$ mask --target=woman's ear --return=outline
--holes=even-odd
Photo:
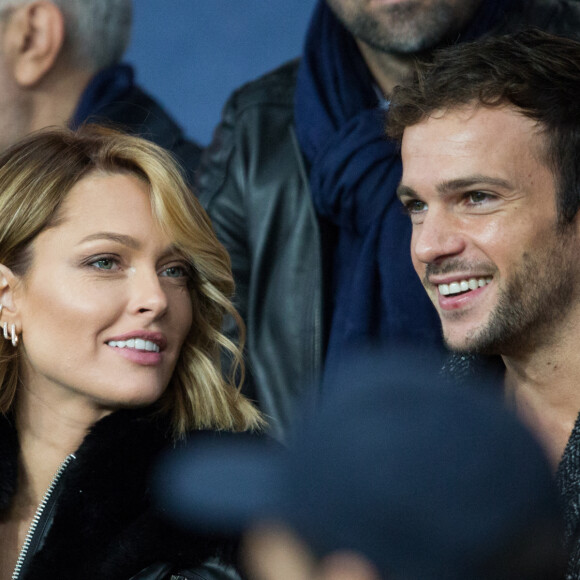
[[[13,273],[11,269],[0,263],[0,303],[1,307],[0,318],[0,324],[4,339],[11,340],[13,348],[17,346],[19,341],[19,336],[22,331],[20,318],[17,305],[16,295],[19,284],[19,278]]]
[[[45,0],[38,0],[34,2],[15,7],[6,26],[2,39],[3,45],[2,49],[11,68],[13,77],[20,87],[32,87],[39,83],[54,66],[63,46],[65,37],[65,27],[63,15],[58,7],[52,2]]]
[[[15,298],[15,292],[19,283],[19,278],[13,273],[11,269],[0,263],[0,303],[2,306],[2,311],[0,315],[0,323],[6,322],[10,325],[15,324],[19,333],[20,331],[19,326],[17,302]]]

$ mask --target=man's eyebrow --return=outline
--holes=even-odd
[[[471,176],[445,181],[436,186],[437,191],[442,194],[450,193],[471,188],[475,186],[491,186],[505,188],[511,188],[509,182],[501,178],[492,177],[481,174],[476,174]]]
[[[89,235],[83,238],[79,243],[80,244],[96,240],[104,240],[116,242],[126,246],[133,249],[138,249],[140,246],[140,244],[134,237],[126,235],[113,232],[108,232],[97,232]]]
[[[399,199],[403,197],[417,198],[418,196],[414,189],[410,187],[403,184],[398,184],[400,185],[397,187],[396,194]]]
[[[444,181],[436,185],[435,188],[439,194],[444,195],[476,187],[488,186],[499,187],[510,190],[511,186],[508,181],[501,178],[492,177],[481,174],[477,174],[471,176]],[[408,198],[419,199],[419,194],[411,187],[401,183],[397,188],[396,196],[400,199],[404,197]]]

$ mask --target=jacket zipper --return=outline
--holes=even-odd
[[[33,539],[43,514],[58,483],[64,472],[72,460],[76,459],[75,454],[69,454],[64,460],[54,476],[37,509],[33,518],[17,560],[14,571],[12,575],[12,580],[18,580],[22,571],[24,563],[28,554]]]

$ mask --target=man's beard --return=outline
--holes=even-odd
[[[521,263],[510,277],[505,288],[500,292],[497,304],[484,327],[475,331],[465,342],[464,348],[458,349],[447,342],[449,348],[478,354],[513,355],[530,352],[539,347],[551,344],[556,338],[554,331],[561,324],[568,314],[570,308],[578,298],[580,282],[576,265],[577,246],[573,237],[564,233],[558,233],[555,242],[532,255],[524,252]]]
[[[344,14],[339,10],[335,10],[336,15],[347,29],[354,37],[380,52],[404,55],[419,53],[434,48],[446,40],[451,40],[458,35],[468,20],[472,17],[480,3],[480,0],[472,0],[460,9],[451,5],[445,0],[439,0],[431,7],[427,8],[412,1],[399,5],[387,6],[377,16],[360,10],[353,14]],[[333,5],[332,0],[328,4]]]

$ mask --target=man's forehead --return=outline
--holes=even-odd
[[[401,146],[404,173],[411,167],[416,171],[426,161],[483,163],[489,161],[501,163],[506,162],[512,157],[516,160],[522,156],[536,154],[538,145],[543,144],[543,136],[536,121],[527,117],[514,107],[508,106],[487,107],[475,106],[436,111],[420,122],[406,128],[403,135]]]
[[[402,139],[402,146],[416,133],[430,133],[433,141],[437,140],[438,135],[442,138],[453,134],[464,135],[474,131],[485,131],[489,129],[495,130],[499,126],[510,132],[510,136],[520,133],[541,135],[542,131],[538,122],[525,115],[521,110],[510,104],[486,105],[479,103],[468,103],[431,111],[418,122],[405,128]]]
[[[512,106],[478,107],[473,106],[438,111],[416,124],[408,127],[403,135],[402,148],[403,174],[398,193],[399,197],[422,195],[429,191],[439,194],[451,193],[460,189],[487,185],[505,190],[529,185],[531,180],[549,170],[543,154],[545,138],[538,129],[538,124]]]

